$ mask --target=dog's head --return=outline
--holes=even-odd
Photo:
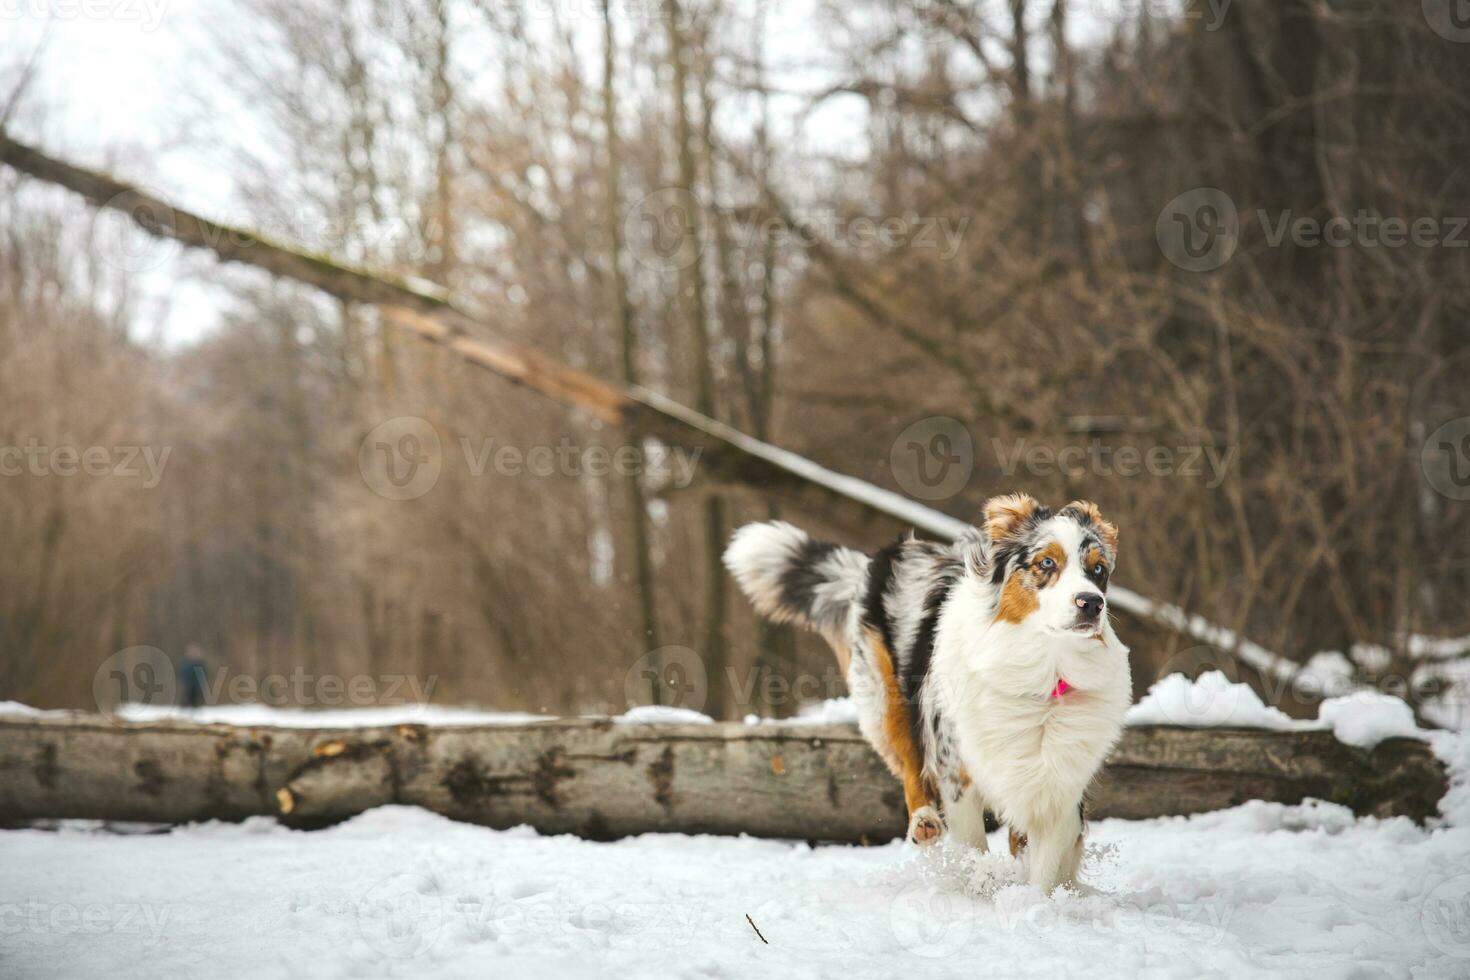
[[[1103,518],[1096,504],[1076,500],[1054,513],[1026,494],[995,497],[986,504],[982,530],[988,545],[984,569],[996,591],[995,620],[1059,637],[1085,639],[1101,637],[1106,625],[1108,583],[1116,561],[1117,528]]]

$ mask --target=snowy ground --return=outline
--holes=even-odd
[[[1342,740],[1366,746],[1392,734],[1425,738],[1450,765],[1454,787],[1427,829],[1403,820],[1358,819],[1337,806],[1256,804],[1189,818],[1093,823],[1081,894],[1041,895],[1025,886],[998,833],[989,857],[897,843],[875,848],[819,847],[762,840],[652,835],[610,844],[462,825],[414,808],[384,807],[322,832],[289,831],[262,817],[241,825],[205,824],[159,832],[65,822],[54,828],[0,832],[0,977],[522,977],[998,977],[1335,977],[1470,977],[1470,735],[1417,732],[1400,701],[1362,694],[1329,702],[1316,722],[1292,722],[1220,677],[1188,683],[1165,679],[1135,709],[1131,721],[1332,728]],[[849,706],[832,701],[807,720],[841,720]],[[628,721],[694,720],[644,711]]]
[[[1101,821],[1092,828],[1087,878],[1096,893],[1047,899],[1015,882],[1019,868],[1008,858],[918,853],[910,845],[818,848],[770,841],[656,835],[610,844],[467,826],[412,808],[385,807],[321,833],[290,832],[265,819],[124,836],[71,824],[58,831],[28,830],[0,834],[0,974],[9,977],[225,977],[320,976],[539,977],[969,977],[1162,976],[1465,977],[1470,971],[1470,832],[1458,827],[1425,831],[1404,820],[1355,820],[1339,807],[1257,804],[1183,820]],[[744,917],[748,914],[769,942],[764,945]]]

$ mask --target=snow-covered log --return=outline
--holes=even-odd
[[[901,789],[852,727],[769,724],[625,724],[609,720],[575,719],[518,724],[315,729],[205,725],[176,721],[124,723],[93,715],[0,717],[0,825],[50,817],[170,823],[269,815],[302,827],[322,826],[385,803],[413,804],[464,821],[499,827],[527,824],[543,832],[607,839],[647,832],[712,833],[848,842],[889,840],[905,829]],[[1330,732],[1157,727],[1129,728],[1092,793],[1092,815],[1134,818],[1201,812],[1255,799],[1293,803],[1309,797],[1340,803],[1360,814],[1429,818],[1448,787],[1444,768],[1424,742],[1391,738],[1370,751],[1339,743]]]

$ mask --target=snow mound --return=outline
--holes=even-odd
[[[632,708],[623,714],[612,719],[617,723],[624,724],[711,724],[714,720],[709,716],[691,709],[669,706],[645,705]]]
[[[1431,733],[1417,726],[1412,709],[1402,699],[1374,691],[1360,691],[1322,701],[1317,721],[1295,720],[1276,708],[1264,704],[1254,690],[1244,683],[1233,683],[1220,671],[1209,671],[1192,681],[1182,674],[1171,674],[1154,683],[1145,697],[1128,711],[1125,722],[1130,725],[1160,724],[1193,727],[1245,727],[1279,731],[1330,730],[1341,743],[1369,749],[1385,739],[1397,737],[1428,739]],[[1341,666],[1330,659],[1316,661],[1320,674],[1328,674]]]
[[[1221,671],[1209,671],[1193,681],[1182,674],[1170,674],[1154,683],[1143,699],[1129,709],[1125,719],[1128,725],[1176,725],[1190,727],[1245,727],[1284,731],[1320,727],[1309,722],[1296,721],[1278,709],[1264,704],[1259,697],[1248,685],[1231,682]]]
[[[782,719],[763,718],[755,714],[746,714],[744,721],[746,725],[765,724],[806,725],[858,725],[857,710],[850,697],[839,697],[811,703],[800,708],[795,716]]]
[[[1319,708],[1319,721],[1332,728],[1337,739],[1343,743],[1368,748],[1387,738],[1398,737],[1425,738],[1428,734],[1417,726],[1412,709],[1401,699],[1373,691],[1360,691],[1349,695],[1327,699]]]

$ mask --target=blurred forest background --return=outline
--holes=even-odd
[[[901,431],[930,415],[958,419],[974,438],[974,473],[935,507],[968,520],[988,494],[1023,489],[1053,504],[1088,496],[1123,529],[1119,583],[1208,617],[1298,661],[1322,650],[1359,651],[1353,671],[1419,677],[1414,637],[1470,634],[1470,506],[1424,472],[1425,439],[1470,409],[1470,234],[1454,225],[1470,211],[1470,48],[1403,0],[1241,0],[1213,5],[1067,0],[852,0],[815,4],[795,35],[775,0],[350,0],[240,0],[191,54],[199,87],[178,93],[179,128],[169,150],[207,158],[233,194],[199,209],[369,268],[440,282],[499,331],[604,379],[635,382],[835,469],[905,492],[889,461]],[[115,650],[146,643],[180,657],[191,644],[234,672],[433,675],[435,701],[556,712],[623,710],[626,672],[654,648],[686,646],[707,666],[711,714],[791,713],[792,698],[743,693],[723,679],[831,673],[820,643],[759,625],[717,564],[732,527],[774,512],[756,496],[612,475],[470,473],[458,443],[618,448],[619,433],[381,328],[372,310],[200,258],[188,268],[222,293],[218,327],[185,344],[161,339],[137,293],[140,249],[68,196],[0,170],[0,444],[169,447],[162,480],[24,474],[0,476],[0,696],[46,707],[91,705],[93,672]],[[359,444],[377,424],[402,415],[428,419],[443,440],[443,473],[428,494],[400,502],[372,492],[358,466]],[[1015,469],[996,448],[1089,446],[1210,448],[1230,465],[1201,475]],[[1238,245],[1219,268],[1191,270],[1160,248],[1170,202],[1200,187],[1219,188],[1238,208]],[[1436,221],[1441,241],[1390,248],[1356,231],[1344,246],[1272,238],[1281,215],[1323,221],[1362,214]],[[0,93],[10,135],[56,151],[44,100],[26,97],[27,58],[7,48]],[[791,135],[834,105],[858,124],[840,139]],[[151,160],[126,154],[85,161],[150,186]],[[1140,688],[1179,643],[1135,641]],[[672,200],[680,231],[698,242],[687,262],[660,248]],[[873,237],[860,218],[901,232]]]

